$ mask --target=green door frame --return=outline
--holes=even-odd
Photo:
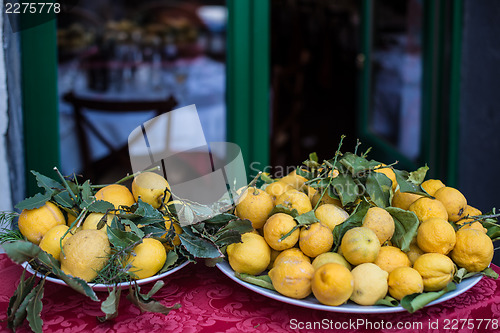
[[[360,74],[360,93],[361,99],[359,113],[358,134],[366,146],[372,146],[375,153],[373,157],[389,162],[399,161],[398,167],[411,170],[425,164],[430,165],[429,176],[445,180],[448,186],[455,186],[457,179],[458,144],[459,136],[459,99],[461,42],[463,1],[434,0],[424,0],[423,55],[422,101],[421,159],[415,161],[410,160],[393,146],[370,131],[368,125],[369,121],[368,117],[371,104],[371,72],[373,9],[373,0],[362,0],[362,28],[361,51],[363,56],[364,64]],[[451,51],[447,55],[444,45],[445,31],[447,22],[445,14],[450,10],[445,5],[451,6],[451,35]],[[444,65],[449,60],[449,70],[444,72]]]
[[[269,0],[227,0],[229,16],[228,20],[227,53],[227,141],[239,144],[246,165],[249,178],[253,178],[257,172],[269,165],[270,129],[270,101],[269,97],[270,79],[269,75],[270,59],[269,51],[270,27],[269,21],[270,7]]]
[[[228,25],[227,56],[227,140],[240,146],[248,170],[264,169],[269,163],[269,140],[270,136],[269,117],[269,11],[269,0],[227,0],[229,15]],[[23,83],[23,105],[25,140],[25,157],[27,188],[26,193],[31,196],[39,190],[30,169],[49,175],[53,174],[53,168],[60,166],[57,78],[57,57],[56,22],[53,20],[21,32],[22,73]]]

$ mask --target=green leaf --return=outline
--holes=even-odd
[[[421,167],[415,171],[409,173],[408,177],[408,181],[416,185],[421,185],[422,183],[425,179],[427,172],[429,169],[430,168],[426,165],[422,167]]]
[[[114,205],[111,203],[107,201],[101,200],[97,200],[86,206],[88,211],[91,212],[106,214],[107,212],[114,209]],[[87,205],[87,202],[84,202],[83,205]],[[82,209],[85,207],[81,207]]]
[[[159,225],[147,225],[142,228],[143,233],[148,235],[151,234],[151,237],[161,238],[161,237],[167,233],[167,232],[164,225],[163,226]],[[138,221],[138,223],[142,224],[143,223]]]
[[[367,177],[365,187],[366,185],[366,190],[372,202],[379,207],[384,208],[390,206],[390,194],[392,187],[392,182],[384,173],[370,172]]]
[[[154,208],[149,204],[143,201],[139,198],[138,197],[138,202],[131,206],[131,212],[136,215],[142,217],[149,217],[162,218],[163,220],[163,215],[158,210]]]
[[[392,307],[395,307],[399,305],[399,301],[396,299],[392,297],[387,295],[386,297],[379,300],[374,304],[377,305]]]
[[[9,257],[12,260],[18,264],[23,264],[21,263],[27,262],[36,257],[37,257],[40,252],[43,252],[38,246],[28,241],[17,241],[13,242],[8,242],[3,244],[2,246]]]
[[[319,220],[315,215],[314,209],[298,216],[294,218],[300,226],[301,225],[309,225],[314,223],[319,222]]]
[[[212,224],[219,225],[219,224],[224,225],[230,221],[236,219],[238,219],[238,217],[232,214],[226,213],[224,213],[216,215],[210,219],[204,220],[204,223],[208,224]]]
[[[356,201],[360,193],[359,194],[358,184],[354,180],[350,174],[346,173],[340,174],[331,181],[331,185],[335,189],[335,193],[337,194],[341,201],[343,206],[345,206]]]
[[[261,180],[265,182],[266,184],[270,184],[276,181],[276,180],[270,177],[269,173],[267,173],[263,172],[260,176]]]
[[[459,268],[454,275],[453,280],[454,282],[458,283],[462,282],[462,280],[472,277],[482,275],[496,280],[499,276],[491,267],[487,267],[487,268],[480,272],[469,272],[464,268]]]
[[[25,199],[17,204],[15,208],[19,210],[27,209],[28,210],[38,208],[44,205],[51,198],[51,194],[50,193],[40,194],[42,193],[38,193],[33,196]]]
[[[216,258],[222,255],[217,246],[211,242],[205,239],[197,237],[193,235],[189,228],[183,227],[184,232],[178,235],[184,248],[195,257],[200,258]]]
[[[395,224],[395,231],[391,240],[392,243],[403,251],[408,253],[410,244],[414,237],[416,236],[419,225],[419,221],[417,217],[414,212],[404,210],[399,208],[393,207],[387,207],[386,210],[393,217]]]
[[[72,208],[75,204],[75,203],[68,192],[66,190],[55,195],[54,196],[53,198],[56,203],[63,207],[70,208]]]
[[[428,304],[442,296],[448,292],[456,289],[455,283],[451,282],[442,290],[435,292],[417,293],[405,296],[401,301],[400,305],[408,311],[408,312],[413,313],[424,307]]]
[[[172,309],[177,309],[181,307],[181,304],[176,304],[172,307],[167,307],[155,300],[151,298],[147,299],[145,295],[141,295],[139,291],[139,287],[131,285],[129,289],[129,293],[126,298],[139,308],[141,312],[150,312],[159,313],[167,315]]]
[[[416,184],[412,181],[410,179],[410,173],[404,170],[401,170],[393,169],[396,176],[396,180],[398,184],[400,192],[407,192],[411,193],[418,194],[429,197],[429,195],[421,188],[420,184]]]
[[[349,152],[344,154],[344,155],[339,161],[342,165],[346,167],[349,172],[351,173],[352,177],[357,177],[362,174],[368,171],[381,164],[382,163],[373,160],[369,161],[366,159]]]
[[[461,268],[457,269],[454,275],[453,280],[453,281],[457,283],[461,283],[461,282],[464,278],[467,273],[467,270],[464,268]]]
[[[299,215],[298,211],[294,208],[290,208],[280,204],[279,204],[274,207],[269,215],[269,217],[277,213],[282,213],[290,215],[295,218],[296,217]]]
[[[137,225],[133,222],[127,219],[121,219],[121,223],[130,227],[132,233],[133,233],[139,237],[140,238],[144,238],[144,232],[137,227]]]
[[[44,188],[46,192],[52,194],[57,191],[62,191],[65,189],[64,186],[57,181],[54,180],[37,172],[38,171],[31,170],[31,172],[36,178],[37,184],[40,188]]]
[[[149,299],[164,286],[165,282],[161,280],[157,280],[153,287],[152,288],[145,297],[147,299]]]
[[[118,310],[120,299],[121,292],[121,288],[114,287],[109,293],[108,297],[101,304],[101,311],[106,315],[104,316],[96,317],[100,322],[104,322],[108,320],[116,318],[118,315]]]
[[[27,319],[32,330],[37,333],[42,333],[43,322],[40,315],[43,307],[42,300],[44,292],[44,285],[45,279],[43,279],[41,283],[36,286],[33,290],[34,294],[32,298],[29,301],[26,309],[27,311]]]
[[[23,270],[22,275],[21,273],[20,281],[13,295],[9,301],[9,305],[7,310],[8,320],[8,324],[10,328],[14,328],[18,326],[24,319],[24,317],[26,314],[25,310],[22,310],[18,313],[20,306],[27,296],[32,290],[35,284],[35,275],[31,275],[29,278],[25,279],[25,274],[26,270]],[[17,315],[17,322],[15,319]]]
[[[27,308],[30,301],[35,295],[37,291],[37,290],[36,286],[35,288],[31,289],[27,295],[23,298],[17,309],[13,314],[13,317],[11,323],[11,327],[15,328],[16,327],[20,326],[26,317],[27,315]]]
[[[264,275],[256,276],[244,273],[241,273],[235,272],[235,276],[239,279],[248,283],[271,290],[275,290],[275,289],[269,276],[268,275]]]
[[[169,251],[167,254],[167,258],[165,263],[158,273],[159,274],[161,274],[171,269],[172,267],[177,261],[179,257],[177,253],[174,251]]]
[[[109,240],[113,247],[119,250],[123,249],[141,240],[142,238],[133,233],[124,231],[119,229],[118,227],[114,227],[112,221],[112,226],[107,226],[107,233]]]
[[[241,234],[252,231],[253,229],[251,221],[245,219],[241,219],[237,218],[228,222],[224,227],[220,228],[216,234],[216,236],[221,233],[223,233],[229,230],[236,231],[240,234]]]
[[[227,230],[221,234],[218,234],[215,239],[214,242],[219,248],[235,243],[237,243],[241,242],[241,236],[240,232],[233,230]]]
[[[370,207],[370,204],[363,200],[358,205],[353,212],[345,221],[340,224],[336,225],[333,231],[334,241],[334,247],[333,252],[337,251],[340,245],[342,238],[347,231],[355,227],[359,227],[362,225],[362,221],[367,212]]]

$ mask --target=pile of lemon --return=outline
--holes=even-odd
[[[350,217],[339,200],[323,195],[306,184],[305,178],[293,172],[261,189],[251,186],[236,207],[236,215],[251,221],[255,231],[242,235],[242,242],[229,245],[227,249],[228,262],[235,272],[259,276],[267,270],[275,290],[281,294],[296,299],[308,297],[311,293],[324,305],[339,306],[350,300],[360,305],[372,305],[389,295],[398,300],[410,294],[442,290],[452,281],[458,266],[470,272],[479,272],[487,268],[493,258],[494,250],[493,243],[482,224],[468,217],[481,215],[480,211],[467,204],[467,200],[457,189],[445,186],[440,180],[430,179],[420,185],[430,196],[399,192],[394,172],[389,166],[374,171],[382,172],[393,182],[391,206],[414,212],[419,221],[418,231],[410,246],[409,251],[404,252],[390,242],[396,228],[393,218],[384,208],[374,206],[368,209],[361,226],[349,229],[342,238],[337,252],[333,252],[334,244],[333,229]],[[298,228],[296,220],[290,214],[278,213],[270,215],[277,204],[294,209],[300,214],[313,210],[318,222]],[[450,221],[459,226],[457,232]]]
[[[111,245],[108,237],[107,228],[120,208],[124,206],[129,207],[136,203],[139,198],[157,209],[169,200],[171,194],[164,189],[170,188],[167,181],[161,175],[151,172],[143,172],[135,177],[130,190],[126,186],[118,184],[108,185],[98,190],[95,194],[95,200],[103,200],[113,204],[116,210],[103,214],[94,212],[85,214],[75,223],[76,216],[69,213],[65,215],[57,205],[49,201],[39,208],[23,210],[19,216],[18,223],[19,230],[26,239],[35,244],[58,260],[64,273],[91,282],[98,276],[98,272],[104,267],[115,250]],[[153,238],[145,238],[130,251],[127,259],[123,264],[123,268],[129,270],[131,278],[142,279],[155,275],[165,264],[168,252],[181,243],[178,234],[182,232],[182,228],[167,215],[165,215],[165,237],[173,222],[176,234],[172,242],[162,242]],[[105,224],[100,228],[100,220],[106,220]]]

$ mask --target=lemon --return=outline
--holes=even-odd
[[[448,283],[452,281],[455,270],[455,267],[452,261],[448,256],[438,253],[425,253],[416,260],[413,267],[422,276],[424,287],[424,291],[438,291],[443,289]]]
[[[405,192],[400,192],[400,190],[396,190],[393,197],[391,204],[394,207],[400,208],[404,210],[409,210],[410,205],[418,199],[422,197],[421,195]]]
[[[270,258],[270,262],[267,268],[267,269],[271,269],[274,265],[275,262],[277,258],[283,251],[278,251],[271,248],[270,247],[271,253]]]
[[[425,253],[422,249],[419,248],[415,237],[410,244],[409,249],[408,253],[407,251],[406,253],[411,263],[412,266],[416,260],[420,256]]]
[[[328,251],[332,248],[333,242],[334,240],[332,231],[330,229],[319,222],[306,226],[302,227],[300,232],[299,239],[299,246],[303,253],[308,256],[312,258],[317,256]]]
[[[72,214],[68,213],[67,216],[67,220],[66,224],[68,227],[71,226],[71,225],[76,219],[78,217]]]
[[[388,273],[372,263],[364,263],[357,266],[351,271],[354,281],[354,288],[350,299],[360,305],[366,305],[364,306],[374,305],[379,300],[386,296],[388,289]]]
[[[487,229],[483,227],[483,225],[478,221],[474,221],[473,217],[482,215],[482,212],[480,210],[469,205],[467,205],[462,215],[462,218],[456,222],[457,225],[462,226],[461,229],[474,229],[479,230],[485,233],[487,233]],[[470,218],[465,218],[467,217],[472,217]]]
[[[227,248],[227,252],[229,263],[233,270],[239,273],[244,273],[252,275],[257,275],[263,272],[269,265],[271,258],[271,250],[262,236],[252,233],[246,233],[241,236],[241,243],[232,243]]]
[[[463,215],[463,213],[467,206],[467,201],[465,197],[461,192],[454,188],[450,187],[442,187],[435,192],[434,197],[441,202],[442,202],[447,211],[448,216],[448,220],[454,222],[458,221]]]
[[[335,263],[340,264],[345,267],[349,270],[351,270],[351,266],[343,256],[337,253],[333,252],[326,252],[324,253],[319,255],[313,260],[312,264],[315,270],[316,270],[323,265],[329,263]]]
[[[416,293],[423,293],[423,280],[421,276],[418,271],[410,267],[398,267],[392,271],[389,275],[388,280],[388,290],[390,295],[397,300],[401,300],[405,296]]]
[[[409,210],[414,212],[418,218],[420,222],[422,222],[430,218],[436,217],[441,219],[448,220],[448,214],[446,209],[444,205],[439,200],[433,199],[427,197],[423,197],[418,199],[410,205]]]
[[[61,269],[67,274],[72,276],[77,277],[89,282],[96,278],[98,273],[105,265],[110,254],[111,250],[108,238],[103,232],[96,230],[81,230],[76,233],[67,240],[63,246],[63,250],[60,254]]]
[[[113,219],[113,215],[107,213],[106,218],[105,217],[106,222],[101,229],[97,229],[97,227],[99,223],[104,216],[104,214],[100,213],[90,213],[85,219],[82,225],[82,230],[86,230],[91,229],[99,230],[107,234],[107,226],[111,226],[111,222]]]
[[[332,306],[338,306],[346,302],[351,297],[354,287],[354,279],[350,271],[346,267],[336,263],[327,263],[316,269],[314,273],[311,285],[313,294],[320,303]]]
[[[180,245],[181,241],[179,235],[183,233],[183,229],[181,227],[178,223],[174,221],[173,224],[174,232],[175,234],[169,243],[163,243],[164,246],[167,251],[171,250],[175,247]],[[172,220],[169,216],[164,216],[165,224],[165,229],[168,231],[162,237],[162,238],[166,238],[172,225]]]
[[[427,192],[429,195],[434,196],[435,192],[439,189],[446,186],[442,183],[442,181],[435,179],[430,179],[425,181],[421,184],[421,186],[425,192]]]
[[[482,231],[471,229],[461,229],[456,232],[456,244],[450,256],[457,265],[464,268],[470,272],[479,272],[485,269],[490,264],[494,254],[494,247],[491,239]]]
[[[132,206],[135,202],[134,197],[128,188],[122,185],[118,184],[112,184],[104,187],[99,190],[95,195],[96,200],[103,200],[111,203],[114,205],[115,209],[119,209],[120,206]]]
[[[384,209],[379,207],[370,207],[362,220],[362,226],[369,228],[374,231],[377,236],[379,240],[381,245],[392,238],[395,230],[395,224],[394,220],[390,214]]]
[[[305,261],[310,263],[311,262],[310,258],[303,253],[299,248],[291,248],[280,252],[276,257],[274,261],[273,267],[283,263],[287,263],[291,261]]]
[[[322,205],[327,204],[331,204],[335,205],[342,208],[342,204],[340,200],[329,196],[328,193],[325,193],[322,198],[321,197],[322,196],[322,192],[320,191],[316,191],[313,196],[311,200],[312,207],[314,207],[318,206],[318,208]],[[319,202],[319,206],[318,204],[318,200]],[[321,198],[321,201],[320,202],[320,198]]]
[[[276,265],[270,270],[268,274],[276,291],[283,295],[296,299],[303,299],[311,294],[311,283],[314,273],[314,269],[309,262],[302,260],[296,260]]]
[[[284,193],[278,197],[276,201],[276,205],[282,205],[288,208],[292,209],[296,209],[299,215],[300,215],[312,210],[312,206],[308,196],[304,193],[297,190],[289,190]]]
[[[52,255],[55,259],[59,260],[61,249],[61,239],[69,228],[68,226],[64,225],[57,225],[46,232],[39,245],[40,248],[46,252]],[[63,246],[72,234],[68,232],[62,240],[62,244]]]
[[[375,172],[384,174],[388,178],[391,180],[392,185],[392,189],[393,191],[396,190],[397,185],[396,176],[392,168],[393,167],[388,167],[384,164],[381,164],[378,168],[374,169]]]
[[[380,243],[374,231],[366,227],[356,227],[347,231],[342,238],[340,248],[343,256],[350,264],[355,265],[366,263],[374,262],[378,255],[380,250]]]
[[[291,234],[282,240],[280,239],[291,231],[297,224],[291,215],[282,213],[278,213],[273,215],[268,219],[264,225],[263,230],[264,237],[269,246],[274,249],[280,251],[288,249],[293,247],[298,242],[300,233],[299,229],[294,230]]]
[[[262,190],[252,187],[246,190],[241,199],[236,206],[236,215],[242,219],[246,219],[250,220],[254,229],[262,228],[268,217],[274,207],[274,204],[272,198],[269,194]]]
[[[265,188],[265,192],[267,192],[271,197],[273,201],[274,203],[278,197],[286,191],[294,189],[295,188],[291,185],[281,181],[277,181],[270,184]]]
[[[308,180],[304,177],[299,175],[297,175],[296,170],[294,170],[286,176],[280,179],[279,181],[286,184],[291,185],[294,189],[299,190],[303,187],[304,183]]]
[[[340,224],[346,220],[350,216],[345,210],[338,206],[333,204],[324,204],[320,206],[315,210],[315,216],[319,219],[322,224],[327,226],[332,232],[335,226]]]
[[[132,188],[132,193],[136,202],[140,196],[142,201],[149,204],[153,207],[157,209],[164,203],[168,202],[171,196],[170,186],[167,180],[162,176],[156,173],[152,172],[142,172],[134,178],[131,188]]]
[[[430,218],[421,223],[417,232],[417,243],[419,248],[426,252],[431,252],[440,253],[446,255],[454,248],[456,241],[455,229],[453,227],[448,221],[440,218]]]
[[[406,253],[405,253],[398,248],[393,246],[382,246],[376,259],[374,263],[382,269],[389,273],[391,273],[395,268],[404,266],[409,267],[411,266],[411,263]]]
[[[161,242],[152,238],[144,238],[141,243],[134,247],[126,262],[126,266],[130,265],[129,272],[132,272],[138,279],[142,279],[150,277],[156,274],[164,265],[167,257],[165,248]]]
[[[65,224],[65,219],[63,214],[59,208],[54,204],[48,201],[41,207],[29,210],[25,209],[20,213],[18,220],[18,226],[21,233],[31,242],[38,245],[45,233],[55,226]]]

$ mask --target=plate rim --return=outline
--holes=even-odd
[[[370,306],[364,306],[358,305],[352,302],[338,306],[329,306],[320,303],[311,295],[304,299],[295,299],[282,295],[277,292],[260,287],[238,279],[226,259],[216,265],[221,272],[237,283],[250,290],[267,297],[285,303],[306,308],[331,312],[362,314],[381,314],[403,312],[409,312],[400,305],[394,307],[390,307],[378,305]],[[456,289],[445,294],[439,298],[427,304],[426,307],[435,305],[456,297],[464,293],[476,285],[484,276],[480,275],[479,276],[471,277],[458,284]],[[316,303],[306,302],[303,300],[314,300]],[[467,281],[466,285],[462,284]]]
[[[161,279],[178,271],[188,265],[190,261],[186,259],[186,260],[177,266],[163,273],[158,275],[154,275],[148,278],[136,280],[138,285],[142,285]],[[95,291],[106,291],[109,289],[114,287],[114,285],[107,284],[87,283]],[[35,275],[40,278],[43,278],[43,274],[36,271],[31,267],[27,261],[23,262],[20,265],[27,270],[30,274]],[[69,287],[64,281],[53,277],[47,276],[46,280],[56,284]],[[117,288],[121,288],[128,287],[132,282],[122,282],[117,284]]]

